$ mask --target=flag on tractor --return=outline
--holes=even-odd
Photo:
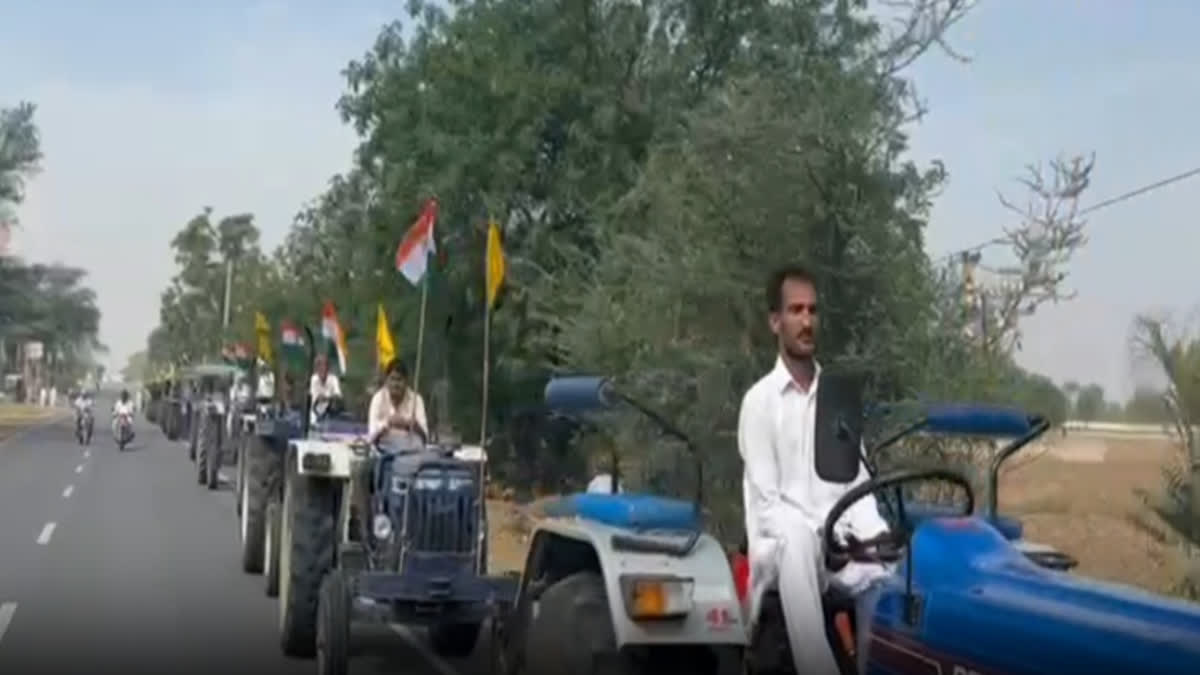
[[[388,321],[382,303],[379,302],[377,316],[377,333],[376,337],[377,357],[377,362],[378,366],[381,371],[396,357],[396,350]]]
[[[434,232],[438,211],[438,201],[431,197],[425,204],[419,217],[406,233],[398,246],[395,257],[396,268],[412,285],[418,285],[426,273],[430,255],[436,252]]]
[[[281,354],[289,363],[303,371],[307,366],[307,360],[306,347],[303,336],[295,324],[284,319],[281,323]]]
[[[494,221],[489,222],[486,251],[485,283],[486,287],[486,302],[489,310],[493,308],[502,286],[506,272],[506,263],[498,224]]]
[[[269,365],[273,364],[273,360],[270,325],[266,317],[260,312],[255,311],[255,330],[257,338],[257,356]]]
[[[331,301],[325,301],[322,312],[322,336],[329,343],[331,351],[336,352],[336,360],[339,368],[339,372],[343,377],[347,371],[347,351],[344,333],[338,320],[334,306]]]

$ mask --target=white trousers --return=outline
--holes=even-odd
[[[838,675],[839,670],[827,636],[822,600],[827,582],[833,584],[856,599],[858,623],[857,646],[860,673],[865,671],[870,631],[870,622],[880,590],[879,583],[890,573],[885,566],[874,564],[850,563],[835,575],[829,575],[824,567],[823,543],[816,532],[804,527],[790,528],[791,533],[783,541],[776,541],[763,565],[756,565],[752,572],[755,594],[753,606],[756,618],[762,596],[773,577],[777,584],[796,672],[805,675]],[[773,570],[769,562],[772,558],[775,563]]]

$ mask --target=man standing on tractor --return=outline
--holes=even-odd
[[[419,449],[428,440],[429,434],[424,401],[418,392],[409,386],[407,366],[398,358],[394,358],[386,365],[384,383],[374,394],[370,403],[368,417],[368,435],[372,443],[383,444],[395,448],[414,446]]]
[[[819,323],[817,290],[813,277],[801,266],[782,267],[771,275],[766,290],[769,326],[777,338],[778,356],[774,368],[747,391],[741,403],[738,426],[738,448],[744,462],[744,503],[750,567],[750,605],[752,625],[756,621],[764,592],[777,583],[796,672],[817,675],[839,673],[826,633],[822,597],[828,583],[856,598],[860,629],[857,648],[860,671],[865,663],[869,621],[878,593],[876,584],[889,573],[883,565],[849,562],[836,573],[826,572],[821,534],[824,522],[836,500],[869,476],[861,463],[858,478],[850,484],[829,483],[818,477],[815,467],[816,394],[822,370],[814,357]],[[887,532],[888,527],[877,510],[875,499],[867,497],[848,510],[838,535],[864,542]]]

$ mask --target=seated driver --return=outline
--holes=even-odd
[[[424,402],[419,393],[409,386],[407,366],[398,358],[394,358],[386,366],[383,386],[376,391],[370,402],[368,417],[368,435],[371,443],[395,447],[414,445],[419,448],[428,441],[429,433]]]
[[[768,319],[772,332],[777,336],[778,356],[774,368],[747,391],[741,403],[738,426],[738,448],[744,462],[744,502],[750,566],[750,613],[752,625],[756,621],[764,592],[777,583],[796,672],[817,675],[836,675],[839,671],[826,634],[822,598],[828,583],[856,598],[860,626],[857,651],[860,673],[865,666],[869,619],[878,595],[878,583],[890,572],[882,565],[851,562],[834,574],[825,569],[821,529],[834,503],[851,488],[868,477],[863,466],[853,484],[827,483],[816,475],[814,458],[816,395],[821,370],[814,357],[818,320],[818,295],[813,277],[800,266],[787,266],[773,273],[767,288]],[[871,496],[854,504],[840,520],[838,536],[865,541],[886,533],[888,528]]]
[[[340,382],[337,376],[329,372],[328,360],[324,354],[316,356],[314,372],[310,381],[309,394],[312,402],[313,416],[315,422],[316,412],[323,405],[342,398],[342,393],[340,387]]]

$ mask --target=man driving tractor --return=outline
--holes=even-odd
[[[748,544],[751,626],[757,619],[765,591],[777,584],[796,672],[814,675],[837,674],[839,670],[826,633],[822,597],[829,583],[856,599],[858,617],[870,617],[878,596],[877,585],[889,572],[885,565],[850,562],[836,572],[826,570],[821,529],[834,503],[855,485],[867,479],[866,467],[860,463],[858,478],[850,484],[828,483],[817,476],[815,465],[816,393],[822,369],[814,358],[819,321],[817,289],[813,277],[801,266],[786,266],[771,275],[766,291],[769,326],[777,338],[778,354],[774,368],[747,391],[741,403],[738,426],[738,448],[744,462],[744,503]],[[845,540],[869,541],[887,533],[888,526],[878,512],[875,499],[867,496],[848,510],[836,533]],[[865,664],[868,629],[858,630],[857,656],[860,673]]]
[[[341,400],[342,394],[338,377],[329,372],[328,358],[322,353],[316,356],[314,372],[310,381],[309,392],[312,403],[312,417],[315,422],[318,415],[318,410],[322,410],[331,403]]]
[[[394,446],[414,446],[419,447],[428,441],[429,433],[424,401],[418,392],[409,385],[407,365],[398,358],[394,358],[386,365],[384,382],[371,399],[368,416],[368,434],[372,443]]]

